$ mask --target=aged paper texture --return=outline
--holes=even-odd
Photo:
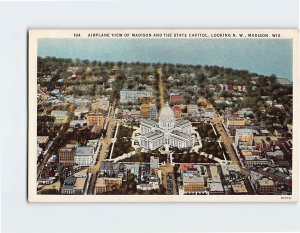
[[[28,200],[32,202],[294,202],[298,201],[299,177],[298,171],[299,137],[299,108],[296,104],[299,100],[299,93],[292,93],[299,88],[298,31],[290,29],[98,29],[30,29],[29,33],[28,62]]]

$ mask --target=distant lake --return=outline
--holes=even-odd
[[[101,61],[125,61],[130,62],[135,61],[157,63],[157,62],[166,63],[172,63],[208,65],[214,65],[228,67],[235,69],[250,70],[248,71],[264,75],[269,75],[274,74],[278,77],[292,79],[292,40],[288,39],[189,39],[100,39],[39,39],[38,44],[38,56],[44,57],[49,56],[53,56],[62,58],[81,59],[85,59]]]

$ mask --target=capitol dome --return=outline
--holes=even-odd
[[[159,127],[161,127],[163,129],[169,129],[174,128],[175,124],[175,118],[174,113],[168,104],[168,101],[162,109],[159,116]]]

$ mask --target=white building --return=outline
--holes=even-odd
[[[154,121],[149,119],[147,120],[143,120],[140,126],[141,132],[140,140],[140,144],[143,148],[147,149],[154,150],[160,147],[165,146],[166,150],[169,150],[169,146],[170,147],[186,148],[194,146],[195,138],[192,134],[192,127],[191,123],[187,120],[182,120],[176,121],[174,113],[167,103],[162,109],[159,118],[159,122]]]
[[[201,109],[201,114],[202,118],[209,119],[213,119],[215,116],[215,110],[212,108],[204,108],[206,109]]]
[[[199,109],[199,107],[195,104],[190,104],[188,105],[187,106],[187,113],[189,114],[193,114],[198,113]]]
[[[137,101],[139,97],[152,97],[152,92],[144,90],[128,90],[124,89],[120,91],[120,102],[122,103],[135,102]]]
[[[81,115],[81,114],[85,114],[89,112],[89,108],[85,106],[81,106],[77,107],[74,111],[74,115],[78,117],[82,116]]]
[[[73,128],[79,128],[87,126],[87,123],[86,119],[82,119],[84,120],[71,120],[70,123],[70,127]]]
[[[67,122],[68,118],[68,111],[58,110],[54,110],[51,112],[51,116],[55,117],[55,123],[58,124],[63,124]]]
[[[94,149],[94,147],[86,146],[82,147],[77,147],[76,150],[75,154],[74,159],[75,164],[81,166],[88,166],[93,165]]]

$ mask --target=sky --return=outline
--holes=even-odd
[[[81,39],[38,39],[38,56],[44,57],[49,56],[53,56],[61,58],[81,59],[85,59],[101,61],[125,61],[130,62],[135,61],[157,63],[157,62],[166,63],[177,63],[198,65],[213,65],[222,66],[228,68],[247,70],[263,75],[269,75],[274,74],[278,77],[292,79],[292,40],[288,39],[156,39],[134,39],[130,38],[126,39]]]

